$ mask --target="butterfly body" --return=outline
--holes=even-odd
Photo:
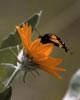
[[[57,35],[49,33],[44,34],[46,35],[40,36],[38,37],[41,38],[41,43],[45,44],[50,43],[52,43],[56,46],[64,49],[66,53],[67,52],[68,52],[69,49],[65,46],[65,43],[61,40],[62,39],[57,36]]]

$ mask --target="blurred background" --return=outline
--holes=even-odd
[[[15,79],[15,81],[13,85],[13,94],[11,100],[62,100],[62,99],[65,94],[68,87],[69,82],[74,72],[75,73],[77,71],[80,65],[80,56],[79,58],[80,50],[80,44],[79,46],[80,40],[80,0],[48,0],[50,1],[44,0],[0,0],[0,40],[6,36],[7,36],[8,33],[13,31],[15,29],[15,25],[17,25],[22,22],[27,18],[34,14],[36,12],[40,12],[38,11],[43,10],[42,16],[41,17],[40,22],[38,26],[38,31],[42,34],[46,33],[47,32],[55,33],[57,35],[62,38],[62,39],[70,49],[73,53],[72,55],[69,53],[65,53],[63,49],[57,48],[56,47],[54,51],[52,56],[60,58],[59,57],[63,58],[64,62],[60,65],[60,67],[64,67],[67,71],[63,73],[59,73],[61,74],[63,78],[62,80],[58,80],[53,76],[43,71],[38,71],[40,72],[40,76],[39,76],[34,73],[36,77],[35,77],[29,73],[27,77],[26,76],[26,81],[25,85],[22,81],[22,76],[19,77]],[[38,36],[37,32],[33,34],[34,38],[36,35]]]

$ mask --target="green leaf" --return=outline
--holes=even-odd
[[[3,40],[2,41],[0,44],[0,64],[3,63],[11,63],[16,65],[16,63],[15,63],[17,60],[15,56],[10,50],[9,47],[10,49],[11,47],[18,56],[17,47],[16,49],[17,45],[21,44],[21,41],[18,33],[16,29],[15,28],[14,32],[12,32]],[[8,78],[10,77],[14,70],[13,68],[8,68],[10,67],[0,65],[0,81],[2,81],[2,82]],[[32,16],[23,22],[24,23],[29,23],[27,24],[32,26],[32,29],[34,32],[39,22],[40,17],[41,13],[41,11],[38,13],[36,13]],[[4,87],[0,84],[0,91],[3,90]],[[20,27],[22,27],[22,24],[20,24]]]
[[[19,44],[21,44],[20,36],[19,35],[16,29],[15,28],[14,32],[9,33],[9,35],[3,40],[2,41],[0,44],[0,49],[3,49],[1,50],[0,51],[2,51],[4,49],[8,49],[8,47],[13,47]],[[27,24],[32,26],[32,31],[34,31],[37,26],[38,25],[41,14],[42,11],[38,12],[40,13],[35,13],[34,15],[23,22],[19,25],[21,28],[23,23],[29,23]]]
[[[12,93],[12,87],[8,87],[8,88],[4,90],[4,91],[0,93],[0,100],[10,100]]]
[[[4,50],[0,52],[0,64],[3,63],[11,63],[15,64],[16,60],[17,62],[15,55],[13,55],[13,54],[9,49],[5,49],[7,50]],[[10,76],[14,70],[14,69],[6,66],[0,65],[0,80],[3,81],[7,78],[10,77]],[[14,50],[13,48],[14,52],[16,52],[17,55],[17,52],[15,51],[16,47]]]
[[[0,78],[0,93],[3,91],[5,87],[2,81],[1,80]]]

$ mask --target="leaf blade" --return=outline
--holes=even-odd
[[[21,44],[21,40],[17,30],[15,28],[14,32],[10,32],[8,36],[4,39],[2,41],[0,44],[0,49],[2,49],[15,46]],[[23,23],[29,23],[27,24],[32,26],[32,30],[33,32],[36,28],[39,22],[41,14],[42,11],[38,12],[40,13],[35,13],[35,14],[20,24],[19,26],[20,26],[21,28]]]
[[[8,88],[4,90],[4,91],[0,93],[0,100],[10,100],[12,93],[12,87],[8,87]]]

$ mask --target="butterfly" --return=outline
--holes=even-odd
[[[64,52],[68,52],[69,51],[69,47],[68,49],[65,44],[61,39],[61,38],[54,34],[50,33],[47,33],[43,35],[44,36],[39,35],[39,38],[41,38],[41,43],[45,44],[49,43],[53,43],[55,47],[56,46],[62,48],[66,51]],[[72,54],[72,53],[71,52],[71,54]]]

